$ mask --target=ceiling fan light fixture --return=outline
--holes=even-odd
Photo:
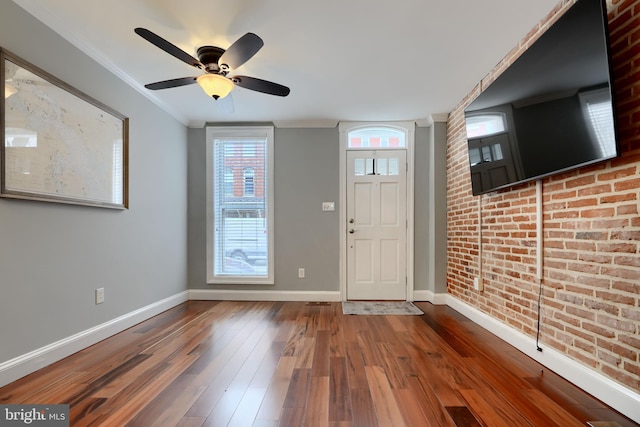
[[[197,77],[197,82],[207,95],[212,97],[215,99],[223,98],[229,94],[235,85],[231,80],[223,76],[216,74],[204,74]]]

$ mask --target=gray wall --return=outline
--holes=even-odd
[[[294,129],[276,128],[274,133],[275,239],[275,285],[262,286],[232,285],[206,285],[206,149],[204,129],[189,129],[189,165],[189,287],[195,289],[253,289],[311,291],[339,291],[339,285],[339,152],[338,128]],[[336,211],[324,213],[321,209],[323,200],[336,202]],[[297,278],[298,268],[305,268],[305,279]]]
[[[447,124],[444,122],[436,122],[433,126],[433,143],[431,152],[432,158],[431,166],[433,183],[431,187],[432,202],[432,209],[429,218],[432,237],[433,248],[432,252],[433,256],[429,258],[429,262],[432,263],[430,281],[433,285],[433,292],[437,294],[447,294],[446,272],[447,268],[447,180],[446,166],[447,146]]]
[[[339,135],[337,128],[275,128],[275,286],[206,285],[206,146],[204,129],[190,129],[188,154],[189,186],[189,287],[193,289],[293,290],[298,291],[339,291],[339,243],[340,239],[339,213]],[[446,178],[445,170],[446,142],[446,126],[440,122],[430,127],[416,129],[415,165],[415,246],[415,289],[446,293],[446,221]],[[321,212],[322,201],[336,202],[336,212]],[[297,272],[300,267],[305,268],[306,279],[298,279]]]
[[[0,3],[0,46],[102,102],[130,118],[130,210],[116,210],[0,198],[0,342],[0,363],[186,290],[187,218],[186,149],[187,129],[145,98],[10,1]],[[106,302],[100,305],[94,305],[94,289],[105,287]]]
[[[428,261],[433,248],[429,244],[429,227],[428,218],[430,206],[429,195],[429,186],[432,181],[430,178],[431,148],[433,141],[433,136],[432,127],[416,127],[415,136],[414,167],[414,290],[433,290],[429,278],[430,264]]]
[[[435,122],[430,127],[417,127],[415,141],[415,163],[414,210],[415,225],[414,236],[414,289],[430,291],[436,294],[447,294],[446,277],[446,123]]]

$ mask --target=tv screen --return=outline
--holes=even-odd
[[[509,67],[488,86],[465,110],[469,159],[473,194],[477,195],[615,157],[619,154],[614,121],[611,74],[608,47],[606,8],[604,0],[578,0]]]

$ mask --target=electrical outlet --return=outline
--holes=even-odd
[[[103,304],[105,299],[104,288],[97,288],[95,291],[95,304]]]
[[[483,286],[482,279],[479,277],[475,277],[474,280],[473,285],[474,283],[474,290],[479,291],[483,291]]]
[[[303,268],[299,268],[298,271],[298,278],[305,278],[305,269]]]

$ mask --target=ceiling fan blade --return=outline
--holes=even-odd
[[[218,62],[220,65],[225,64],[231,69],[235,69],[239,67],[256,54],[261,49],[264,44],[263,40],[260,37],[253,33],[247,33],[231,45],[220,58]]]
[[[272,82],[248,76],[235,76],[231,78],[235,84],[243,88],[268,94],[285,97],[290,93],[290,89],[288,87]]]
[[[147,89],[154,90],[164,89],[182,86],[188,85],[196,83],[197,77],[184,77],[180,78],[173,79],[147,84],[145,86]]]
[[[188,64],[197,68],[204,68],[200,61],[176,46],[147,29],[138,27],[134,31],[139,35],[151,43],[178,59]]]

